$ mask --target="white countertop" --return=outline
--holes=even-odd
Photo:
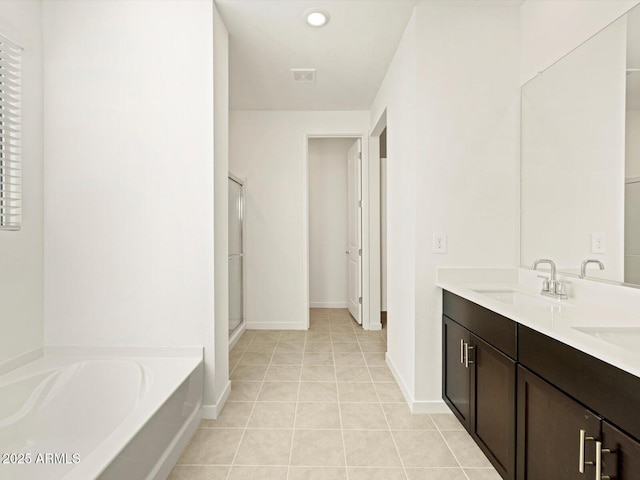
[[[640,344],[635,349],[633,340],[630,336],[623,340],[628,344],[623,347],[573,328],[601,328],[606,329],[623,328],[640,329],[640,314],[620,308],[616,305],[606,306],[589,303],[583,298],[577,297],[562,301],[542,296],[539,289],[517,280],[517,275],[509,281],[479,283],[477,274],[474,279],[460,277],[461,281],[456,281],[453,275],[439,275],[437,286],[515,321],[520,324],[539,332],[617,367],[640,378]],[[491,291],[517,291],[532,298],[534,304],[538,300],[545,303],[540,306],[511,304],[491,297],[476,290]],[[640,335],[640,331],[629,331],[631,335]]]

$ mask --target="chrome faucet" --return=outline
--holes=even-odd
[[[605,266],[604,266],[603,262],[600,261],[595,259],[586,259],[581,263],[580,278],[585,278],[586,274],[586,268],[588,264],[593,263],[597,264],[600,270],[605,270]]]
[[[567,299],[568,297],[565,291],[565,285],[556,279],[556,265],[551,259],[539,259],[534,261],[532,269],[537,270],[538,265],[543,264],[547,264],[551,267],[550,277],[548,278],[544,277],[543,285],[541,290],[541,294],[547,296],[559,299]]]

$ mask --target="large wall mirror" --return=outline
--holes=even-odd
[[[638,6],[541,73],[522,87],[521,156],[521,264],[530,268],[535,258],[550,258],[555,261],[560,272],[579,275],[582,261],[588,259],[599,260],[605,266],[602,272],[595,263],[588,266],[586,277],[640,285],[640,6]]]

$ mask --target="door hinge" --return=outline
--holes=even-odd
[[[361,255],[362,257],[362,249],[359,249],[358,253],[360,257]]]
[[[362,200],[359,200],[358,205],[361,209],[363,205]]]
[[[358,159],[361,160],[362,158],[362,152],[358,152]]]
[[[359,297],[359,304],[362,304],[362,297]]]

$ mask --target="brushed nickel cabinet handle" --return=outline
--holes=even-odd
[[[460,342],[460,363],[463,364],[465,363],[465,344],[464,339],[461,339]]]
[[[585,462],[585,441],[592,441],[596,439],[591,436],[587,436],[585,430],[581,428],[580,432],[579,443],[579,473],[584,473],[585,469],[585,465],[593,465],[593,462]]]
[[[602,453],[611,453],[611,449],[603,449],[601,441],[596,441],[596,445],[595,468],[596,472],[595,477],[596,480],[610,480],[610,476],[606,475],[602,475]]]

